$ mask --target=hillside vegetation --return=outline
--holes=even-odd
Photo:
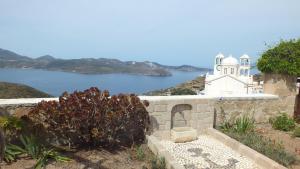
[[[25,85],[12,83],[2,82],[0,82],[0,99],[4,99],[21,98],[45,98],[50,97],[52,96],[48,94],[40,91],[31,87]]]
[[[148,93],[144,93],[144,95],[154,96],[158,96],[177,95],[196,95],[199,91],[204,90],[205,86],[205,76],[199,76],[193,80],[182,83],[177,85],[177,86],[164,89],[157,90],[146,92]]]

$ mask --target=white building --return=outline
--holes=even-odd
[[[253,78],[250,74],[250,57],[245,54],[240,57],[240,61],[230,55],[230,56],[225,58],[223,54],[219,53],[215,59],[214,71],[213,75],[206,74],[205,85],[205,95],[225,95],[236,94],[234,95],[241,94],[251,94],[255,92],[254,89]]]

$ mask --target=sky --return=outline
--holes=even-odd
[[[114,58],[126,61],[153,61],[169,65],[179,65],[186,64],[204,67],[212,67],[215,55],[222,51],[226,57],[230,54],[236,57],[246,53],[252,57],[254,61],[269,47],[265,45],[273,45],[282,39],[300,38],[300,0],[294,0],[184,0],[62,0],[0,0],[0,48],[7,49],[26,56],[37,57],[48,54],[58,58]]]

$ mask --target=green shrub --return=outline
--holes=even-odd
[[[296,127],[293,133],[293,136],[296,137],[300,137],[300,127]]]
[[[219,128],[223,131],[228,131],[232,129],[233,125],[234,124],[229,123],[231,122],[226,121],[220,125]]]
[[[244,117],[239,117],[232,123],[226,121],[218,127],[223,131],[232,131],[240,133],[244,133],[251,132],[253,131],[255,127],[254,122],[255,121],[247,116],[242,116]]]
[[[163,157],[158,157],[156,156],[152,158],[150,162],[151,166],[151,169],[166,169],[166,165],[165,158]]]
[[[2,128],[5,137],[7,142],[8,142],[18,137],[18,134],[22,129],[24,125],[22,120],[21,119],[14,116],[0,116],[0,128]]]
[[[30,156],[34,159],[38,159],[38,158],[40,155],[42,151],[42,146],[38,143],[37,139],[33,136],[27,137],[29,136],[22,136],[21,134],[20,139],[24,147],[24,151]]]
[[[12,116],[0,116],[0,127],[4,129],[5,130],[21,130],[21,129],[23,125],[22,126],[22,122],[19,118]]]
[[[289,116],[285,113],[283,113],[278,116],[273,118],[270,118],[269,121],[274,129],[284,131],[290,131],[294,129],[295,127],[295,120],[294,122],[293,118],[287,117]]]
[[[254,120],[249,118],[250,117],[244,116],[242,117],[240,117],[236,119],[234,124],[233,127],[234,131],[238,132],[239,133],[244,133],[253,131],[255,126],[254,125]]]
[[[257,66],[260,71],[266,73],[270,73],[285,74],[295,76],[300,76],[300,68],[299,70],[300,64],[300,39],[296,40],[282,41],[279,44],[274,47],[269,49],[262,54],[261,58],[258,59]]]
[[[4,160],[8,163],[10,163],[17,160],[18,157],[22,155],[26,155],[33,159],[37,160],[37,162],[34,168],[37,169],[43,168],[45,166],[49,159],[54,159],[55,161],[66,162],[70,161],[70,159],[66,157],[60,155],[55,151],[52,149],[48,149],[39,143],[38,143],[36,138],[33,136],[28,137],[26,136],[20,136],[21,142],[22,142],[22,146],[11,144],[6,145],[5,149]]]
[[[50,160],[48,159],[52,159],[56,161],[57,162],[67,162],[71,161],[71,159],[67,157],[62,156],[57,152],[52,149],[46,149],[42,151],[38,159],[37,158],[37,162],[35,166],[34,167],[35,169],[39,169],[44,168],[47,163]]]
[[[287,153],[282,145],[275,142],[269,139],[267,139],[260,135],[254,132],[243,133],[239,133],[231,130],[232,131],[225,132],[226,134],[242,143],[247,146],[263,154],[277,162],[285,166],[288,166],[292,164],[296,161],[296,157],[294,155]]]
[[[176,88],[171,91],[171,95],[196,95],[197,93],[190,89],[186,88]]]
[[[5,162],[10,163],[14,161],[17,161],[15,160],[19,157],[18,156],[23,154],[27,152],[22,148],[16,145],[11,144],[7,144],[5,147],[4,157],[3,158]]]
[[[139,97],[133,94],[129,95],[119,94],[110,97],[108,90],[102,92],[98,89],[93,87],[82,92],[75,92],[71,94],[65,93],[59,97],[59,101],[42,101],[29,113],[29,117],[35,124],[44,126],[50,140],[53,142],[76,147],[90,146],[95,146],[99,145],[103,146],[126,145],[131,145],[135,143],[143,142],[145,138],[145,133],[150,122],[148,113],[145,107],[150,103],[145,101],[142,103],[139,98]]]
[[[138,146],[136,149],[136,156],[138,160],[143,161],[145,157],[145,153],[142,147],[143,146]]]

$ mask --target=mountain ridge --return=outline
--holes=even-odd
[[[122,61],[117,59],[101,58],[91,58],[69,59],[64,59],[56,58],[50,55],[45,55],[37,58],[33,58],[26,56],[20,55],[14,52],[0,48],[0,68],[20,68],[41,69],[53,71],[58,71],[79,73],[86,74],[99,74],[120,73],[133,74],[151,76],[170,76],[172,75],[171,71],[173,70],[189,72],[194,71],[211,71],[207,68],[201,68],[193,66],[186,65],[176,66],[170,66],[164,65],[154,62],[146,61],[142,62],[132,61]]]

